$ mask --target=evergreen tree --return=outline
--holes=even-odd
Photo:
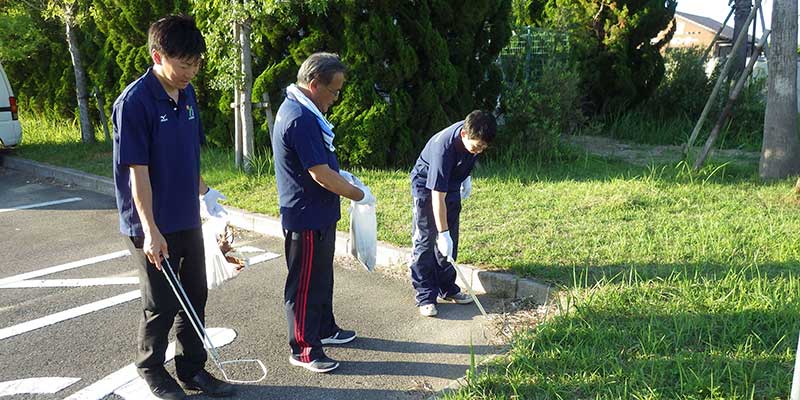
[[[267,91],[272,99],[282,99],[281,90],[294,80],[299,65],[311,53],[324,50],[339,53],[350,69],[340,102],[333,107],[330,119],[336,125],[338,153],[344,164],[404,165],[413,160],[430,135],[463,117],[475,107],[493,109],[500,91],[500,75],[494,61],[510,35],[509,25],[510,1],[473,1],[468,8],[460,1],[377,2],[363,0],[330,2],[325,14],[315,14],[302,5],[292,4],[284,16],[277,14],[263,23],[261,56],[267,67],[256,80],[255,91]]]
[[[517,20],[533,22],[544,28],[569,31],[573,37],[573,46],[579,61],[584,90],[593,109],[600,112],[615,111],[635,105],[648,98],[658,86],[664,74],[664,63],[660,51],[671,39],[673,30],[656,42],[652,42],[661,32],[669,27],[674,15],[677,0],[531,0],[526,14],[516,16]],[[526,10],[514,9],[518,13]],[[544,2],[543,11],[539,12]]]

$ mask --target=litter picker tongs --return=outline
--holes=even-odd
[[[455,261],[452,257],[448,257],[448,260],[452,265],[455,270],[457,275],[462,283],[467,292],[471,297],[479,310],[484,317],[488,320],[489,318],[484,308],[479,300],[472,290],[472,285],[468,283],[464,277]]]
[[[232,360],[228,361],[220,361],[219,352],[212,342],[189,299],[166,257],[161,269],[173,291],[187,315],[195,331],[201,340],[216,366],[221,372],[225,380],[232,383],[256,383],[261,381],[267,376],[267,371],[261,360],[255,359]],[[258,379],[254,380],[238,380],[230,378],[223,366],[233,364],[257,364],[260,368],[262,372],[262,376]]]

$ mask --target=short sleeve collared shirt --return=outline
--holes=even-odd
[[[179,92],[179,99],[177,103],[169,97],[152,70],[148,69],[146,73],[128,86],[114,102],[112,113],[113,135],[113,165],[117,204],[120,218],[120,231],[127,236],[143,236],[142,225],[132,197],[129,165],[147,165],[152,189],[152,205],[156,225],[162,234],[171,233],[200,227],[199,197],[200,161],[200,146],[205,141],[194,90],[191,85]]]
[[[308,169],[317,165],[325,164],[334,171],[340,171],[336,154],[326,146],[323,139],[323,133],[314,115],[289,94],[280,107],[277,114],[272,137],[272,144],[281,218],[283,228],[292,231],[319,230],[336,223],[340,218],[340,196],[320,186],[311,176]]]
[[[412,190],[413,196],[417,198],[429,197],[432,190],[445,193],[452,197],[459,193],[461,184],[470,174],[478,157],[466,150],[460,136],[465,121],[460,121],[444,129],[431,137],[418,158],[411,172]]]

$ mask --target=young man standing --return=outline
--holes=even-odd
[[[184,16],[169,16],[152,23],[148,33],[148,44],[153,66],[142,76],[128,86],[113,104],[114,160],[114,174],[121,231],[138,266],[143,311],[138,333],[137,370],[155,396],[161,399],[183,399],[186,395],[183,389],[200,391],[213,396],[228,396],[234,394],[234,387],[211,376],[204,368],[207,356],[204,346],[179,303],[161,270],[165,258],[169,260],[202,324],[207,295],[203,241],[201,229],[200,210],[203,206],[212,216],[225,212],[217,201],[225,198],[219,192],[208,187],[200,177],[200,147],[204,140],[194,89],[190,82],[197,73],[205,47],[203,36],[191,18]],[[177,340],[175,361],[178,383],[173,379],[164,368],[169,331],[174,324]]]
[[[272,141],[281,218],[285,236],[285,248],[288,271],[284,292],[285,310],[287,318],[289,343],[292,352],[289,362],[315,372],[330,372],[340,364],[326,356],[321,346],[347,343],[356,338],[356,332],[342,329],[336,324],[332,308],[333,288],[333,263],[336,234],[336,223],[340,218],[340,195],[363,204],[369,204],[375,201],[368,188],[352,186],[339,173],[339,165],[335,154],[333,125],[323,116],[338,98],[344,84],[346,68],[337,55],[329,53],[314,53],[303,62],[297,74],[297,83],[287,87],[287,96],[277,112]]]
[[[413,202],[412,217],[413,231],[412,236],[413,248],[411,269],[412,283],[416,291],[416,300],[421,316],[434,316],[438,314],[436,298],[461,304],[471,303],[472,299],[461,291],[455,282],[457,275],[453,263],[457,255],[459,220],[462,199],[467,197],[471,189],[470,175],[478,156],[493,140],[496,133],[496,123],[492,114],[476,109],[468,115],[464,121],[459,121],[436,134],[428,141],[411,172],[411,185]]]

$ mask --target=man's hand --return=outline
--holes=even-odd
[[[218,191],[214,189],[209,187],[208,191],[203,195],[201,195],[201,207],[205,212],[208,215],[212,217],[223,217],[227,215],[227,213],[224,209],[218,202],[220,200],[227,200],[227,198]]]
[[[465,200],[466,199],[471,195],[472,187],[471,180],[471,176],[468,176],[462,183],[460,189],[461,200]]]
[[[160,232],[156,229],[155,231],[148,233],[146,232],[142,249],[150,262],[154,264],[157,269],[161,271],[161,262],[165,256],[169,258],[167,242]]]
[[[439,251],[446,259],[451,260],[453,259],[453,241],[450,235],[449,231],[439,232],[437,239],[436,244]]]
[[[362,199],[357,201],[356,200],[356,204],[361,205],[374,205],[376,202],[376,200],[369,189],[366,185],[357,187],[362,191],[363,195]]]

